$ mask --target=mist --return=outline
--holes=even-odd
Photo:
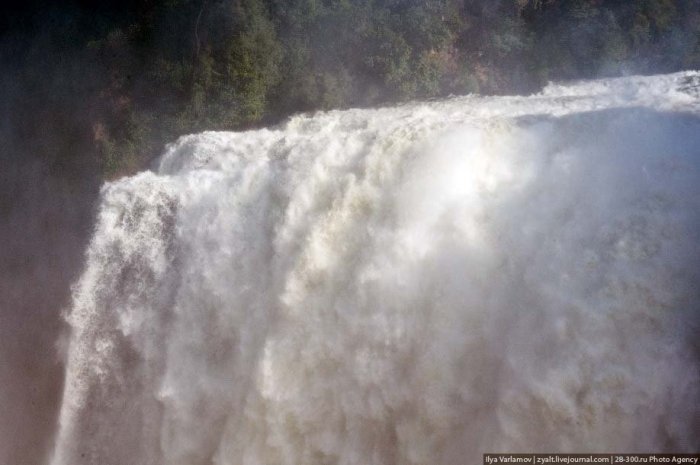
[[[372,110],[348,110],[296,117],[280,127],[239,133],[209,132],[180,138],[161,158],[158,169],[105,185],[83,275],[75,286],[69,319],[72,329],[54,465],[86,464],[429,463],[478,462],[484,450],[573,451],[646,450],[693,452],[696,445],[700,399],[697,334],[700,317],[697,282],[700,272],[698,184],[700,135],[697,72],[550,87],[532,97],[466,98]]]

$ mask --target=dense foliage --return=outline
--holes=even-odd
[[[114,3],[75,2],[69,6],[27,5],[5,18],[3,59],[13,81],[4,99],[13,109],[10,119],[22,141],[48,138],[60,145],[50,150],[65,159],[70,147],[93,144],[105,175],[112,176],[139,168],[168,141],[179,134],[207,129],[234,129],[276,120],[293,112],[366,105],[451,94],[529,92],[549,80],[638,72],[667,71],[700,66],[700,3],[696,0],[152,0]]]

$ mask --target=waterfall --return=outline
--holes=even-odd
[[[97,222],[66,318],[72,328],[66,356],[65,386],[52,465],[346,465],[479,463],[485,452],[579,452],[696,451],[700,427],[700,129],[700,72],[555,84],[530,97],[462,97],[376,109],[336,111],[297,116],[277,127],[237,133],[211,132],[186,136],[168,146],[155,169],[104,185]]]

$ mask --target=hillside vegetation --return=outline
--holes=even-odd
[[[466,93],[528,93],[550,80],[668,71],[700,67],[700,2],[694,0],[135,0],[124,2],[74,2],[66,6],[25,4],[4,19],[2,55],[7,82],[3,103],[11,109],[6,118],[17,146],[67,168],[88,153],[91,162],[98,163],[100,176],[108,178],[142,169],[162,148],[163,143],[183,134],[208,129],[239,129],[276,121],[294,112],[369,105]]]

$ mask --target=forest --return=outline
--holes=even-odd
[[[471,93],[491,94],[532,93],[550,81],[640,73],[655,73],[700,67],[700,2],[693,0],[164,0],[95,2],[77,1],[47,5],[22,3],[3,18],[0,30],[2,36],[3,104],[10,149],[46,160],[53,169],[77,173],[75,164],[95,163],[89,171],[107,179],[141,170],[161,151],[163,144],[183,134],[206,130],[237,130],[276,122],[293,113],[338,108],[382,105],[397,102]]]

